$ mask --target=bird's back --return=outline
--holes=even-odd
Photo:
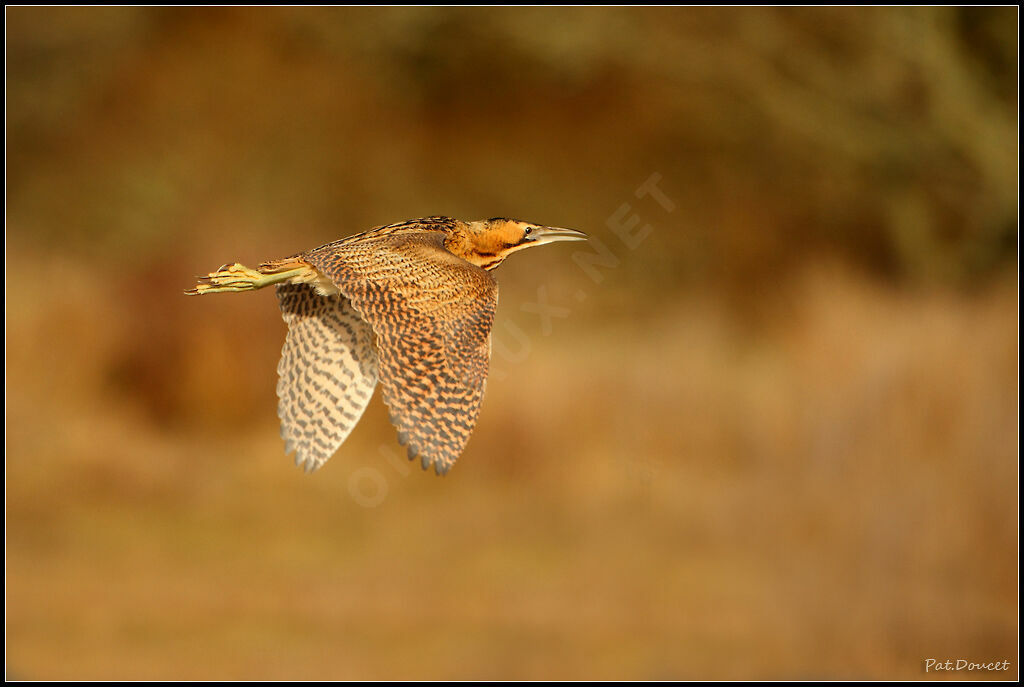
[[[424,467],[433,464],[439,473],[447,471],[462,451],[476,422],[485,386],[490,350],[490,335],[497,298],[497,285],[490,273],[452,255],[444,246],[446,233],[430,229],[419,231],[402,226],[402,231],[373,230],[355,239],[332,243],[305,253],[301,256],[335,284],[375,333],[379,375],[385,399],[402,443],[407,445],[410,458],[419,456]]]

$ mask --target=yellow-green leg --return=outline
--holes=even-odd
[[[236,292],[260,289],[270,285],[288,281],[307,273],[309,268],[303,267],[277,272],[266,273],[246,267],[238,263],[225,265],[206,276],[199,278],[199,283],[192,289],[185,291],[186,295],[200,295],[210,293]]]

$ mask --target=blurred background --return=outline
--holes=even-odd
[[[550,8],[12,8],[6,9],[6,517],[7,676],[37,679],[533,679],[926,678],[924,660],[1010,661],[1009,671],[955,677],[1017,677],[1018,431],[1017,8]],[[285,331],[273,292],[186,299],[195,277],[233,260],[249,264],[294,253],[378,225],[436,213],[471,219],[505,215],[589,232],[591,244],[561,244],[511,258],[502,268],[491,380],[476,432],[452,473],[441,479],[406,462],[378,397],[341,451],[312,477],[291,466],[278,435],[274,373]]]

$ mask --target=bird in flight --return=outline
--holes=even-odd
[[[514,252],[552,242],[587,239],[583,232],[503,218],[465,222],[448,217],[436,216],[381,226],[283,259],[267,261],[253,270],[235,262],[201,278],[188,295],[249,291],[274,285],[288,331],[278,367],[278,413],[287,453],[295,452],[295,461],[309,472],[320,467],[337,451],[361,417],[379,381],[400,443],[407,446],[409,460],[419,457],[424,470],[432,464],[437,474],[447,473],[462,452],[477,421],[488,372],[491,330],[499,291],[492,271]]]

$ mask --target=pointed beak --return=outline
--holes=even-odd
[[[529,237],[530,241],[535,245],[540,245],[560,241],[570,241],[587,240],[587,235],[582,232],[571,229],[552,227],[536,227]]]

